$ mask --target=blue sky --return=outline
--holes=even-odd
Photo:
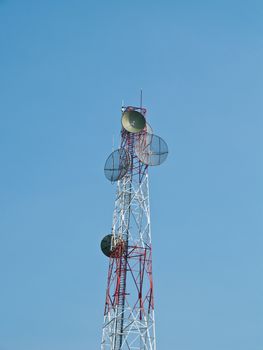
[[[148,120],[155,132],[166,140],[170,151],[167,161],[161,167],[150,169],[150,178],[157,341],[158,349],[189,350],[263,350],[262,214],[263,192],[262,136],[263,50],[263,1],[113,1],[37,1],[0,0],[0,274],[1,278],[0,309],[0,350],[98,350],[100,345],[107,269],[107,262],[99,248],[101,238],[110,231],[114,201],[115,189],[103,176],[104,161],[111,151],[113,135],[117,146],[120,129],[120,109],[122,99],[127,104],[138,105],[140,88],[144,90],[144,104],[148,111]]]

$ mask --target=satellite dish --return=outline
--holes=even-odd
[[[110,155],[107,159],[105,163],[104,169],[104,173],[107,179],[113,182],[120,180],[127,173],[130,163],[130,158],[129,154],[124,148],[120,148],[111,153]]]
[[[112,234],[108,234],[110,235],[107,235],[102,239],[101,244],[101,249],[104,255],[106,255],[108,257],[111,255],[112,251],[111,249],[112,245],[112,239],[113,235]]]
[[[104,237],[101,242],[101,249],[104,255],[105,255],[108,257],[117,258],[123,255],[126,250],[126,245],[123,239],[121,238],[114,239],[114,238],[113,234],[109,234]]]
[[[140,113],[137,111],[132,110],[128,111],[125,111],[122,116],[122,124],[123,128],[129,132],[133,133],[137,133],[141,131],[145,128],[146,122],[145,117]]]
[[[141,135],[141,136],[138,142],[135,147],[135,152],[140,161],[147,165],[154,166],[162,164],[166,159],[168,155],[168,147],[166,143],[163,139],[156,135],[149,135],[147,132],[145,135]]]

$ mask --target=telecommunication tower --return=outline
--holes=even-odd
[[[153,134],[151,127],[146,121],[146,108],[129,106],[122,108],[122,121],[120,148],[112,152],[106,161],[104,171],[106,178],[112,182],[117,182],[117,188],[111,233],[105,236],[101,242],[101,250],[109,259],[102,339],[101,350],[156,350],[153,283],[152,270],[152,250],[149,196],[148,173],[149,166],[159,165],[164,162],[168,154],[168,148],[163,139]]]

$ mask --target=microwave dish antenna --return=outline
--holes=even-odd
[[[130,156],[128,152],[123,148],[119,148],[111,153],[107,159],[105,163],[104,170],[105,177],[110,181],[113,182],[117,181],[123,178],[126,174],[128,170],[130,163]]]
[[[140,161],[147,165],[152,166],[154,166],[162,164],[166,159],[168,155],[168,147],[165,141],[160,137],[156,135],[147,133],[144,135],[138,140],[135,148],[135,152]]]
[[[125,130],[131,133],[137,133],[141,131],[145,128],[146,124],[146,121],[144,115],[137,111],[133,110],[127,110],[123,113],[122,118],[122,125]]]

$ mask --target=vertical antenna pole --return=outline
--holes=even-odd
[[[142,104],[143,100],[142,102],[143,96],[143,92],[141,88],[140,93],[140,108],[142,108]]]

